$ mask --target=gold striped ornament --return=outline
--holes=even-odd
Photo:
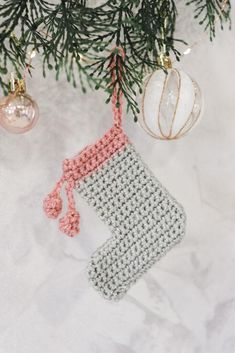
[[[165,58],[164,64],[166,71],[159,69],[148,75],[144,81],[144,86],[141,101],[141,112],[139,121],[144,130],[155,139],[168,140],[178,139],[188,133],[197,123],[201,114],[202,108],[202,98],[199,86],[188,74],[183,71],[172,67],[169,58]]]

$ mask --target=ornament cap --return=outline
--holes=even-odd
[[[169,56],[165,54],[160,54],[157,59],[157,61],[158,65],[159,65],[165,68],[166,69],[170,69],[172,68],[172,64],[171,60]]]
[[[26,91],[26,87],[25,80],[22,78],[15,78],[14,74],[12,72],[10,80],[10,92],[13,93],[25,93]]]

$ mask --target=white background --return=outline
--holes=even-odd
[[[72,156],[83,147],[99,138],[112,123],[110,107],[104,104],[104,94],[100,92],[89,92],[86,96],[74,89],[63,78],[58,84],[50,74],[46,79],[42,79],[40,63],[36,64],[32,79],[28,84],[30,94],[36,99],[40,108],[40,122],[30,133],[23,135],[12,135],[0,130],[0,292],[0,353],[219,353],[235,353],[235,283],[234,279],[235,257],[235,84],[234,64],[235,48],[235,30],[218,32],[217,38],[212,44],[204,38],[180,64],[199,84],[203,91],[205,102],[204,115],[199,125],[189,136],[174,142],[160,142],[152,139],[127,116],[125,120],[125,128],[137,149],[158,178],[185,207],[188,220],[186,237],[181,244],[174,249],[148,272],[129,292],[120,303],[111,303],[104,300],[89,286],[86,276],[86,264],[92,252],[110,236],[109,231],[92,210],[76,195],[76,202],[81,215],[81,234],[73,240],[59,233],[56,222],[47,219],[42,212],[42,200],[60,176],[62,159]],[[186,37],[201,39],[198,27],[182,22],[180,28]],[[182,6],[182,16],[187,20],[186,6]]]

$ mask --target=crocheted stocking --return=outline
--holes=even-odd
[[[44,209],[49,217],[57,218],[62,208],[62,201],[59,195],[60,189],[65,181],[68,198],[69,209],[66,216],[60,219],[60,229],[68,235],[73,237],[79,230],[79,215],[75,209],[75,204],[72,190],[76,189],[96,211],[99,217],[109,226],[112,236],[92,255],[88,268],[88,275],[92,285],[107,299],[119,299],[127,292],[128,288],[162,256],[174,245],[180,241],[184,234],[185,228],[185,214],[182,207],[168,192],[154,176],[141,159],[127,136],[124,132],[121,124],[122,106],[117,107],[117,89],[113,95],[114,125],[98,142],[89,146],[72,159],[65,159],[63,166],[64,174],[51,194],[44,200]]]
[[[113,155],[100,167],[78,184],[77,191],[95,208],[97,213],[104,222],[108,224],[113,236],[93,254],[88,267],[89,278],[94,287],[105,297],[111,299],[118,299],[122,297],[133,283],[163,255],[175,244],[180,241],[184,233],[185,216],[182,207],[174,200],[142,161],[131,143],[127,142],[124,148],[120,149]]]

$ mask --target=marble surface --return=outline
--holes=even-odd
[[[1,158],[0,179],[0,289],[0,353],[224,353],[235,353],[235,283],[234,279],[235,257],[235,141],[234,137],[235,85],[234,63],[235,47],[235,30],[219,32],[215,42],[203,41],[179,65],[196,79],[203,91],[205,102],[203,119],[192,134],[179,141],[171,142],[154,141],[127,117],[125,127],[137,149],[160,180],[185,207],[188,220],[186,237],[183,242],[158,263],[133,287],[122,301],[115,303],[105,301],[88,284],[86,276],[86,264],[92,252],[110,236],[109,231],[90,208],[76,195],[76,200],[81,216],[81,234],[73,240],[59,233],[56,223],[45,218],[41,206],[42,200],[60,174],[62,160],[73,155],[86,145],[95,141],[111,124],[110,108],[104,104],[104,95],[100,92],[90,92],[86,96],[74,89],[63,79],[59,83],[55,82],[52,75],[42,80],[40,61],[36,65],[34,77],[29,83],[29,89],[40,105],[40,120],[36,128],[23,136],[11,135],[0,129],[0,154]]]

